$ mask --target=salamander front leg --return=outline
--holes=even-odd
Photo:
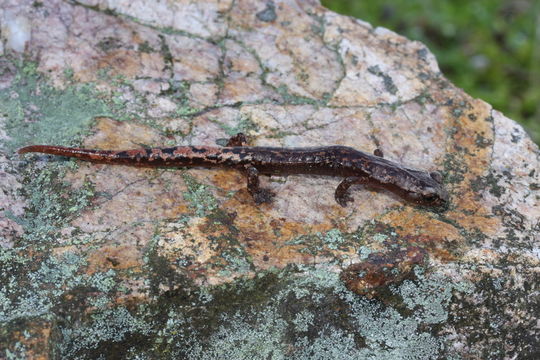
[[[242,133],[237,133],[237,134],[229,139],[227,145],[225,146],[232,147],[238,147],[245,146],[247,143],[247,137]]]
[[[354,200],[348,191],[351,186],[355,184],[364,184],[368,182],[368,177],[358,177],[348,177],[343,180],[338,186],[335,191],[335,199],[337,203],[343,207],[346,207],[348,202],[353,202]]]
[[[260,187],[259,174],[258,170],[253,166],[247,165],[246,167],[247,183],[247,187],[249,192],[253,198],[256,204],[266,203],[267,202],[271,202],[275,194],[268,190]]]

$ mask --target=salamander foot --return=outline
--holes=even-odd
[[[260,188],[259,190],[251,194],[254,200],[257,205],[264,203],[271,203],[275,195],[272,191],[265,189]]]
[[[335,194],[335,199],[338,204],[343,207],[347,207],[348,203],[352,203],[354,202],[354,198],[348,193],[341,194],[337,194],[337,191]]]

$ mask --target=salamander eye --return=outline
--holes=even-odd
[[[437,172],[438,171],[434,171],[429,173],[430,177],[438,183],[442,183],[443,179],[441,173]]]

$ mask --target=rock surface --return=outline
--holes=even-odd
[[[330,12],[314,1],[129,1],[115,0],[59,1],[2,0],[1,5],[0,110],[0,358],[114,358],[137,359],[165,358],[218,359],[320,359],[539,358],[540,205],[539,152],[521,127],[480,100],[473,99],[444,78],[429,50],[388,30]],[[263,178],[264,185],[277,193],[274,203],[256,206],[245,189],[245,178],[235,171],[198,169],[145,169],[91,164],[44,156],[19,157],[13,153],[18,146],[39,143],[118,149],[179,144],[219,144],[239,131],[249,134],[253,145],[287,146],[346,145],[370,152],[379,147],[387,158],[427,170],[441,170],[452,200],[448,211],[439,213],[416,207],[388,192],[357,188],[353,206],[341,208],[332,197],[339,178],[296,176]]]

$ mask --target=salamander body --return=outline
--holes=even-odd
[[[448,201],[448,194],[442,185],[442,176],[437,172],[429,172],[411,168],[383,158],[380,150],[376,150],[374,155],[343,146],[312,147],[300,148],[263,147],[245,146],[246,140],[242,133],[231,138],[226,147],[204,146],[181,146],[166,148],[141,149],[116,151],[110,150],[96,150],[44,145],[34,145],[25,147],[19,150],[20,154],[35,152],[71,157],[97,163],[117,164],[146,167],[217,167],[238,169],[247,175],[248,190],[257,203],[270,202],[273,195],[269,190],[259,187],[259,175],[312,174],[343,177],[335,192],[335,199],[342,207],[353,200],[348,191],[349,187],[355,184],[361,184],[383,188],[398,194],[408,200],[421,205],[438,207],[445,206]]]

